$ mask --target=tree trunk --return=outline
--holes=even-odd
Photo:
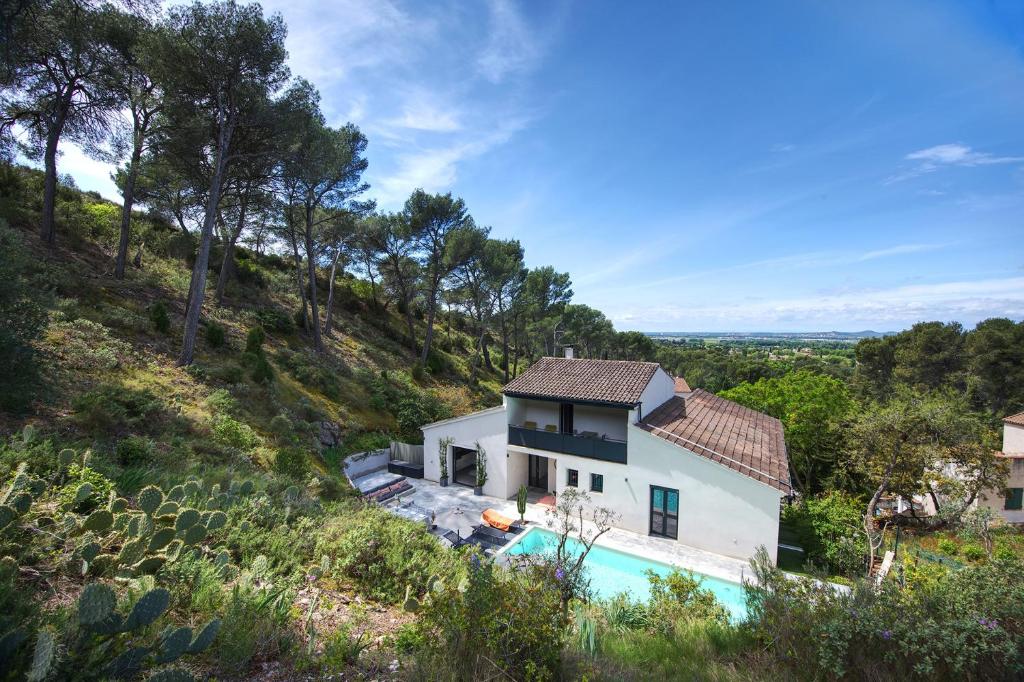
[[[142,152],[142,140],[140,135],[136,133],[134,146],[128,171],[125,182],[118,249],[115,265],[114,278],[120,280],[124,278],[130,237],[131,217],[134,198],[134,190],[138,173],[138,167]]]
[[[418,348],[416,342],[414,322],[412,312],[412,305],[411,300],[406,300],[405,305],[405,316],[409,335],[410,345],[414,355],[418,354]]]
[[[869,577],[874,564],[875,551],[876,545],[873,539],[874,535],[873,532],[875,511],[878,503],[881,497],[885,492],[897,461],[898,455],[894,455],[884,472],[880,483],[869,501],[864,518],[864,529],[869,546],[869,554],[868,573]]]
[[[304,236],[308,274],[310,310],[309,328],[313,335],[314,348],[318,353],[323,351],[320,323],[317,299],[317,287],[315,270],[316,262],[313,241],[313,205],[307,205],[306,212],[306,227]]]
[[[217,146],[215,163],[201,232],[198,252],[192,275],[185,321],[182,350],[178,360],[179,366],[186,366],[193,363],[195,344],[204,297],[214,223],[217,215],[226,154],[231,137],[231,124],[223,121]]]
[[[56,156],[60,133],[56,126],[48,133],[44,157],[44,189],[40,231],[40,237],[46,244],[53,245],[55,241],[55,202],[57,181]]]
[[[289,207],[289,216],[288,220],[289,226],[289,237],[292,248],[295,268],[297,286],[301,304],[301,316],[303,328],[309,330],[309,318],[307,313],[306,300],[306,289],[303,280],[301,262],[301,257],[298,250],[297,240],[292,222],[291,213],[291,207]]]
[[[341,249],[340,246],[336,248],[335,254],[330,271],[328,297],[326,305],[326,317],[324,327],[324,335],[331,336],[332,334],[333,308],[334,304],[333,300],[335,285],[335,279],[337,266],[341,255]]]
[[[436,291],[430,298],[428,302],[428,307],[426,324],[425,339],[420,359],[420,364],[425,365],[431,348],[433,335],[436,310],[436,300],[437,296]]]
[[[220,307],[223,303],[224,293],[229,276],[233,273],[234,265],[233,253],[238,239],[244,227],[247,207],[248,192],[244,192],[240,200],[238,221],[236,228],[230,235],[225,244],[224,252],[215,293],[215,304]]]

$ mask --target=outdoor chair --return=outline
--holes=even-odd
[[[534,430],[538,429],[537,428],[537,423],[534,421],[524,421],[523,424],[523,428]]]
[[[545,431],[555,433],[557,433],[558,429],[557,425],[549,424],[545,426]]]

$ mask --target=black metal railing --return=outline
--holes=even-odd
[[[625,464],[627,460],[627,445],[624,441],[598,436],[591,436],[554,432],[509,425],[508,430],[508,444],[590,458],[605,461]]]

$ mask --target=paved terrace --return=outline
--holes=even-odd
[[[747,561],[724,556],[687,546],[673,540],[647,536],[621,529],[614,528],[599,538],[597,544],[725,580],[738,583],[750,577],[751,571]],[[474,496],[471,488],[455,484],[444,488],[433,482],[408,479],[414,487],[414,492],[403,495],[397,503],[402,504],[412,501],[418,506],[435,511],[435,525],[459,531],[463,538],[472,533],[472,527],[481,523],[480,515],[485,509],[492,508],[512,519],[519,519],[515,499],[504,500],[487,496]],[[525,517],[529,526],[544,526],[546,506],[528,503]]]

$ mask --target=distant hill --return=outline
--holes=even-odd
[[[841,340],[855,342],[864,338],[877,338],[897,334],[895,331],[878,332],[873,330],[865,330],[854,332],[826,331],[798,332],[644,332],[648,337],[659,339],[681,339],[685,338],[698,339],[758,340],[768,340],[772,339],[787,340]]]

